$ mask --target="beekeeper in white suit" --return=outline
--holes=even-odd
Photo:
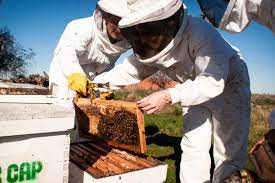
[[[265,26],[271,30],[275,34],[275,0],[198,0],[199,4],[204,16],[215,26],[220,29],[231,33],[238,33],[244,30],[249,24],[253,20],[260,24]]]
[[[199,4],[204,16],[216,27],[227,32],[232,33],[238,33],[244,31],[248,27],[250,22],[253,20],[262,25],[268,28],[275,34],[275,0],[229,0],[231,1],[225,0],[198,0]],[[268,120],[270,124],[270,129],[275,129],[275,109],[273,109]]]
[[[112,0],[100,0],[96,9],[91,17],[75,20],[69,23],[61,37],[55,50],[49,73],[50,87],[55,86],[54,92],[57,96],[61,105],[68,106],[72,106],[72,99],[76,91],[84,96],[87,95],[86,86],[88,80],[91,80],[98,74],[114,67],[115,63],[119,56],[129,48],[129,44],[127,42],[122,36],[120,30],[117,26],[118,22],[128,11],[126,1],[122,0],[118,0],[114,4]]]
[[[128,2],[131,12],[120,20],[119,25],[124,36],[133,48],[135,55],[130,57],[110,71],[98,76],[94,80],[109,81],[112,85],[119,86],[136,83],[160,70],[176,81],[181,83],[172,88],[154,93],[137,102],[138,106],[148,114],[158,113],[166,104],[181,103],[184,119],[184,128],[185,134],[181,141],[182,155],[180,167],[180,176],[181,182],[190,183],[202,183],[210,180],[210,171],[211,163],[209,151],[213,137],[215,168],[213,179],[214,183],[221,181],[235,171],[245,167],[250,117],[250,83],[246,65],[235,50],[225,41],[212,25],[198,18],[187,15],[187,10],[180,0],[133,0]]]

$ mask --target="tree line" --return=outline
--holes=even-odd
[[[17,42],[15,38],[7,27],[2,27],[4,28],[0,28],[0,78],[5,79],[16,77],[23,76],[27,73],[27,66],[28,66],[35,55],[34,51],[31,49],[26,49]]]

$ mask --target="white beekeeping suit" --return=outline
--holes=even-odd
[[[214,150],[215,170],[213,180],[214,183],[219,182],[228,176],[233,172],[240,169],[245,166],[250,119],[250,100],[251,96],[250,87],[250,83],[246,65],[235,50],[229,45],[211,25],[201,19],[188,16],[185,9],[180,29],[175,37],[163,50],[153,57],[143,60],[136,56],[131,56],[122,63],[110,71],[96,77],[95,80],[108,81],[114,86],[118,86],[136,83],[159,70],[165,73],[174,80],[180,83],[169,90],[172,99],[172,103],[181,103],[183,113],[185,134],[181,142],[181,147],[183,152],[180,167],[180,176],[181,182],[188,183],[202,183],[210,180],[210,170],[211,162],[209,152],[211,144],[211,137],[213,138]],[[151,1],[144,0],[145,7],[142,6],[142,1],[137,11],[133,6],[132,14],[124,17],[120,22],[119,25],[124,28],[146,22],[156,21],[165,17],[170,9],[169,7],[181,1],[174,0]],[[150,2],[157,4],[161,2],[158,8],[151,8]]]
[[[49,76],[50,82],[50,87],[57,85],[55,88],[55,94],[59,100],[60,104],[66,106],[71,106],[71,101],[75,93],[75,92],[69,89],[67,78],[71,73],[84,73],[90,81],[98,74],[112,68],[115,64],[117,58],[129,48],[129,45],[125,39],[115,44],[111,43],[107,35],[105,22],[100,11],[96,9],[91,17],[75,20],[69,23],[63,33],[55,50],[53,59],[50,68]],[[121,17],[127,12],[126,5],[124,6],[123,0],[117,2],[114,6],[110,7],[108,5],[108,0],[102,0],[97,4],[108,13]]]
[[[238,33],[244,30],[249,24],[253,20],[260,24],[265,26],[271,30],[275,33],[275,0],[229,0],[231,1],[225,0],[198,0],[200,7],[204,14],[213,25],[225,31],[232,33]]]
[[[241,32],[246,29],[249,25],[249,23],[253,20],[262,25],[268,28],[275,34],[275,0],[229,0],[231,1],[223,0],[198,0],[200,7],[204,14],[213,25],[218,28],[222,30],[226,31],[230,33],[237,33]],[[271,129],[275,129],[275,108],[270,115],[269,120]]]

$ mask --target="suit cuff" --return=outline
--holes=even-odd
[[[177,84],[175,87],[176,88],[169,88],[168,90],[170,94],[172,104],[173,104],[177,103],[181,101],[180,96],[180,92],[177,88]]]

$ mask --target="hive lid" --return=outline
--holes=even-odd
[[[38,119],[57,118],[72,117],[74,116],[74,112],[72,110],[64,108],[63,107],[52,104],[26,104],[20,103],[22,104],[14,103],[0,103],[0,124],[2,122],[1,121],[20,120],[29,120]]]
[[[137,106],[136,103],[130,102],[107,100],[102,100],[100,99],[92,100],[84,98],[80,98],[74,101],[75,105],[77,121],[78,121],[80,131],[85,138],[90,138],[94,140],[95,136],[103,140],[108,144],[120,148],[125,149],[139,153],[144,153],[146,150],[145,129],[144,124],[144,118],[143,114]]]
[[[73,110],[69,108],[65,108],[61,106],[56,105],[56,98],[46,95],[0,95],[0,118],[1,116],[0,122],[2,121],[13,120],[24,120],[35,119],[56,118],[71,117],[75,115]]]
[[[48,88],[36,85],[23,83],[16,83],[6,82],[0,81],[0,95],[47,95],[51,93],[49,89]]]

